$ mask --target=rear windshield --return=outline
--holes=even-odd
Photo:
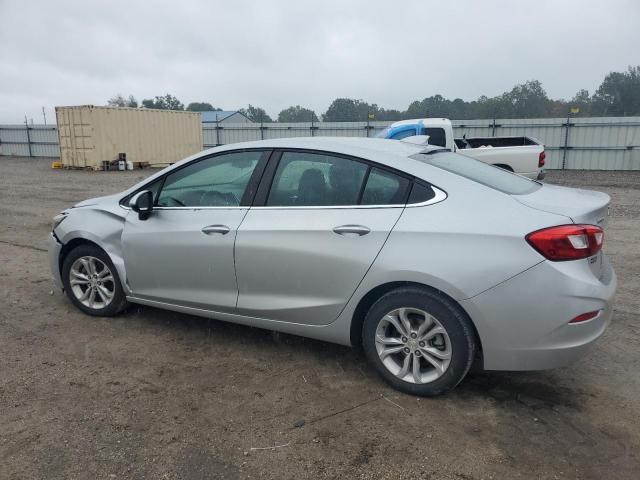
[[[447,152],[440,151],[440,152],[429,154],[419,154],[412,157],[421,161],[471,180],[504,193],[515,195],[520,195],[530,193],[541,187],[539,183],[505,170],[501,168],[492,166],[480,161],[463,155]]]

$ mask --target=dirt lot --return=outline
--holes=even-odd
[[[0,478],[102,478],[197,479],[220,478],[461,478],[637,478],[640,474],[640,314],[640,172],[551,172],[549,182],[604,190],[612,196],[612,215],[605,245],[619,275],[619,292],[612,326],[588,356],[572,367],[537,373],[473,373],[447,397],[426,400],[407,396],[386,387],[366,364],[362,355],[348,348],[139,306],[116,319],[94,319],[81,314],[52,286],[44,244],[53,214],[82,199],[122,190],[152,171],[116,172],[53,171],[47,160],[0,158]]]

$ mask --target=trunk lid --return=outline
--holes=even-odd
[[[566,216],[570,218],[575,224],[591,224],[605,228],[608,218],[608,209],[610,201],[609,195],[599,192],[547,184],[543,184],[542,187],[531,193],[523,195],[513,195],[512,197],[521,203],[535,209]]]
[[[604,229],[607,225],[610,196],[601,192],[544,184],[542,187],[531,193],[522,195],[512,195],[512,198],[529,207],[539,210],[562,215],[577,224],[587,224],[596,225]],[[603,253],[601,249],[596,255],[580,261],[587,262],[592,272],[597,278],[602,279],[603,275]]]

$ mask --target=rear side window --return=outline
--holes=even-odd
[[[267,206],[340,206],[357,205],[364,178],[368,169],[366,164],[345,158],[313,153],[295,152],[284,152],[279,162],[267,201]]]
[[[497,167],[492,166],[466,156],[448,152],[442,152],[433,154],[419,154],[412,157],[421,161],[471,180],[504,193],[514,195],[518,195],[530,193],[540,188],[539,184],[526,178]]]
[[[361,202],[362,205],[396,205],[406,203],[407,194],[410,183],[408,179],[377,168],[372,168],[367,181],[363,194]]]
[[[411,205],[412,204],[417,204],[425,202],[435,197],[435,193],[432,187],[426,184],[415,181],[413,185],[409,199],[407,203]]]

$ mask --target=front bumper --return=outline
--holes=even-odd
[[[63,282],[62,282],[59,262],[62,245],[55,236],[52,231],[49,235],[47,243],[48,245],[48,256],[50,268],[54,282],[58,288],[64,290]]]
[[[560,367],[572,363],[585,353],[604,332],[611,320],[617,282],[615,274],[608,260],[604,256],[602,278],[596,278],[589,268],[588,261],[554,262],[545,261],[493,288],[461,303],[473,319],[479,334],[483,350],[484,368],[488,370],[539,370]],[[597,310],[601,313],[593,320],[569,325],[570,320],[583,313]]]

